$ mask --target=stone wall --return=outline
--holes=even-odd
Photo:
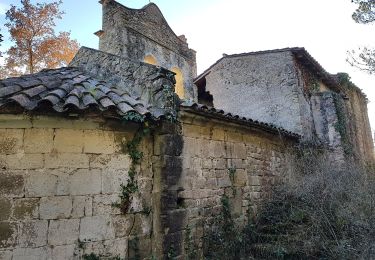
[[[114,121],[92,117],[84,119],[72,119],[42,116],[0,115],[0,205],[0,259],[77,259],[84,254],[93,254],[103,257],[139,257],[148,260],[151,256],[161,259],[169,254],[183,255],[186,229],[190,228],[196,240],[202,240],[205,224],[221,210],[220,198],[225,194],[229,196],[233,214],[238,221],[244,221],[246,209],[256,210],[262,199],[266,197],[272,185],[280,178],[288,177],[292,167],[291,152],[295,141],[263,130],[201,116],[183,110],[180,124],[163,122],[156,128],[153,136],[145,139],[140,146],[144,156],[139,167],[137,177],[140,191],[134,195],[128,214],[124,214],[112,204],[119,202],[120,183],[127,183],[130,158],[122,149],[124,143],[132,138],[138,125],[132,124],[120,125]],[[230,178],[228,171],[235,168],[234,180]]]
[[[206,89],[214,98],[213,103],[216,108],[235,114],[264,122],[271,123],[293,132],[301,134],[306,134],[302,124],[305,107],[301,107],[304,96],[303,90],[299,85],[299,79],[294,64],[292,53],[285,51],[286,52],[265,53],[258,55],[241,55],[224,58],[217,64],[210,69],[210,73],[206,77]]]
[[[177,206],[172,215],[172,220],[180,220],[173,225],[173,230],[169,230],[170,236],[174,238],[169,241],[169,248],[173,248],[175,252],[180,253],[179,248],[186,243],[185,237],[187,228],[190,229],[196,242],[200,245],[204,232],[204,225],[210,223],[213,217],[217,216],[221,209],[221,199],[224,194],[229,196],[232,213],[239,224],[246,219],[246,213],[249,208],[256,212],[259,203],[269,194],[270,188],[279,179],[288,177],[292,168],[292,162],[291,158],[294,141],[256,129],[204,117],[187,112],[182,112],[182,123],[183,147],[180,156],[183,160],[179,179],[174,187]],[[235,170],[234,179],[230,179],[229,169]]]
[[[359,88],[352,88],[347,91],[348,98],[346,102],[347,117],[349,120],[350,137],[353,145],[353,151],[357,157],[366,162],[372,162],[375,160],[374,155],[374,148],[370,125],[368,115],[367,104],[368,100]]]
[[[129,214],[124,215],[112,204],[119,201],[120,183],[127,183],[130,157],[122,152],[122,144],[133,137],[135,126],[118,127],[103,127],[103,122],[92,120],[74,120],[52,117],[35,117],[0,115],[0,124],[0,259],[25,259],[29,260],[56,259],[78,259],[80,255],[93,253],[97,255],[126,257],[131,251],[131,242],[139,237],[142,250],[151,255],[152,216],[146,212],[151,209],[152,179],[151,159],[152,149],[152,142],[146,141],[141,145],[144,155],[138,180],[140,191],[133,200]]]
[[[100,35],[99,48],[102,51],[129,58],[138,61],[144,61],[146,56],[150,55],[157,60],[156,65],[161,66],[167,69],[179,68],[182,72],[185,92],[183,97],[187,99],[196,99],[196,91],[193,82],[193,78],[196,77],[196,55],[194,50],[189,49],[185,38],[176,36],[167,23],[159,9],[155,4],[150,4],[139,10],[128,8],[114,1],[103,1],[103,27]]]

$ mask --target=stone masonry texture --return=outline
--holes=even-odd
[[[0,115],[1,131],[7,134],[1,135],[0,164],[0,206],[0,259],[79,259],[82,255],[93,253],[102,257],[130,257],[140,254],[142,260],[154,256],[162,259],[172,250],[180,256],[184,255],[185,232],[187,227],[191,228],[196,240],[201,240],[204,234],[204,224],[220,211],[220,198],[224,193],[230,197],[234,215],[240,222],[245,220],[244,212],[250,207],[255,210],[258,204],[267,193],[271,185],[291,170],[290,149],[294,142],[261,130],[202,117],[188,112],[182,112],[181,123],[177,124],[165,122],[157,127],[152,138],[146,138],[140,146],[144,155],[141,165],[137,167],[138,192],[134,195],[130,209],[125,215],[112,205],[119,200],[120,184],[128,182],[129,157],[122,149],[124,143],[132,138],[137,128],[135,124],[121,125],[98,119],[69,119],[47,116],[36,117]],[[228,176],[228,168],[235,168],[236,172],[233,181]],[[233,196],[233,187],[237,192]]]
[[[301,122],[301,115],[300,100],[302,93],[298,86],[298,78],[294,68],[293,55],[289,52],[280,52],[257,55],[251,55],[225,58],[220,62],[211,68],[210,72],[206,77],[206,89],[214,98],[213,103],[216,108],[231,112],[231,113],[263,122],[271,123],[275,125],[280,126],[290,131],[303,135],[304,131]]]
[[[95,253],[102,256],[127,258],[129,237],[143,237],[142,244],[149,239],[152,228],[152,218],[144,216],[145,207],[151,207],[152,179],[150,162],[153,142],[143,143],[141,146],[144,157],[138,179],[140,187],[138,196],[143,199],[133,201],[131,213],[124,215],[112,204],[119,201],[120,184],[128,182],[129,156],[122,151],[123,144],[131,139],[134,133],[135,127],[109,128],[91,121],[45,117],[41,119],[0,115],[0,121],[4,122],[5,116],[10,128],[2,124],[0,131],[0,209],[0,259],[78,259],[85,254]],[[46,126],[54,124],[53,128]]]
[[[170,70],[174,68],[179,68],[182,72],[184,83],[183,82],[185,93],[184,98],[197,100],[195,85],[193,83],[193,78],[196,77],[196,55],[194,50],[189,49],[187,43],[179,37],[176,36],[167,23],[158,7],[152,3],[139,10],[134,9],[130,9],[114,1],[103,1],[103,20],[102,33],[99,37],[99,49],[102,51],[130,58],[136,61],[144,61],[145,57],[149,55],[153,56],[156,60],[158,65]]]

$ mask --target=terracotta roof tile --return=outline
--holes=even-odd
[[[48,105],[53,111],[60,112],[65,112],[72,109],[77,110],[84,110],[89,108],[96,107],[99,111],[112,110],[116,112],[120,117],[129,112],[136,112],[141,115],[159,118],[164,115],[164,111],[161,109],[152,108],[141,100],[131,97],[127,91],[116,87],[116,83],[109,84],[86,74],[77,68],[71,67],[59,68],[61,69],[45,70],[38,73],[19,77],[0,80],[0,111],[11,103],[15,103],[27,110],[33,110],[43,106],[43,109],[48,109]]]

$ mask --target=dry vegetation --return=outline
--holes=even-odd
[[[215,225],[217,228],[206,237],[205,246],[205,259],[371,259],[375,254],[375,175],[374,168],[359,166],[349,161],[340,167],[331,164],[326,156],[309,149],[303,149],[297,160],[299,165],[294,175],[276,187],[269,199],[258,212],[257,216],[250,219],[245,228],[238,228],[228,212],[228,202],[223,198],[223,210]]]

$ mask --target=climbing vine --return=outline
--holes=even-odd
[[[235,167],[232,167],[228,168],[228,174],[230,179],[232,192],[233,192],[233,195],[236,195],[236,190],[234,186],[234,184],[235,174],[237,170]]]
[[[131,161],[130,166],[128,173],[129,179],[126,184],[120,184],[121,192],[119,196],[120,201],[112,205],[119,208],[124,215],[128,212],[129,207],[131,203],[133,194],[139,190],[138,183],[136,177],[137,171],[137,167],[140,163],[144,153],[140,151],[139,147],[144,137],[149,135],[151,130],[149,121],[146,121],[144,117],[136,113],[131,112],[124,116],[124,121],[131,121],[136,122],[141,124],[134,136],[131,140],[125,143],[123,147],[123,151],[129,155]]]
[[[348,155],[352,154],[352,143],[351,145],[349,134],[347,130],[347,118],[345,110],[345,106],[343,102],[343,101],[338,94],[333,95],[333,96],[335,108],[336,109],[337,121],[335,125],[334,126],[336,131],[340,134],[341,138],[341,141],[344,151],[345,154]]]
[[[355,84],[352,82],[350,76],[346,73],[338,73],[337,76],[338,76],[338,80],[340,85],[345,87],[349,89],[352,89],[356,88]]]

